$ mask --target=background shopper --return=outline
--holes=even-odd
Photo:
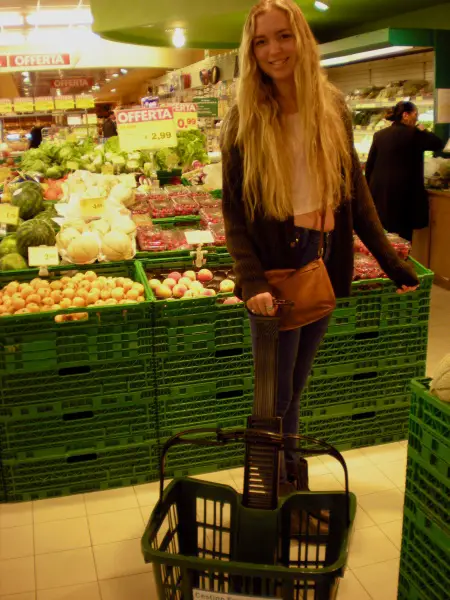
[[[320,66],[318,49],[311,31],[298,5],[292,0],[262,0],[252,10],[245,25],[240,52],[240,82],[236,106],[231,110],[223,126],[221,143],[223,156],[223,208],[228,248],[234,259],[237,282],[236,292],[246,302],[251,315],[275,316],[272,292],[265,275],[265,270],[290,268],[297,269],[318,257],[321,216],[325,211],[325,230],[327,234],[326,262],[335,293],[340,297],[349,295],[353,272],[353,228],[401,291],[407,291],[419,282],[408,265],[399,259],[385,237],[353,146],[351,119],[341,96],[326,78]],[[296,434],[299,426],[300,397],[330,319],[325,318],[293,331],[281,331],[279,340],[277,413],[283,420],[283,432]],[[298,459],[291,445],[285,452],[280,485],[280,493],[293,492],[293,484],[299,480],[303,489],[308,487],[307,462]],[[251,318],[255,346],[254,324]]]
[[[413,230],[427,227],[429,223],[429,213],[428,196],[424,183],[424,151],[441,151],[444,145],[441,139],[418,124],[418,109],[412,102],[399,102],[386,118],[393,122],[392,126],[378,132],[374,136],[366,167],[366,176],[381,222],[387,231],[398,234],[411,242]]]

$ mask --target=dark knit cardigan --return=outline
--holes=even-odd
[[[247,217],[243,200],[243,163],[240,150],[236,144],[222,143],[223,176],[223,211],[228,249],[235,263],[236,284],[236,294],[245,301],[260,293],[272,291],[264,275],[264,270],[288,268],[296,268],[296,264],[289,264],[293,253],[289,252],[294,233],[294,218],[283,221],[265,217],[258,210],[253,221]],[[348,111],[344,108],[344,117],[352,152],[352,200],[344,200],[335,212],[335,228],[333,233],[331,251],[327,266],[330,278],[337,297],[345,297],[350,295],[353,272],[353,232],[354,230],[379,263],[382,269],[399,288],[403,285],[414,286],[419,282],[411,266],[399,258],[385,236],[354,147],[352,125]],[[235,106],[230,112],[227,130],[234,136],[238,125],[238,112]]]

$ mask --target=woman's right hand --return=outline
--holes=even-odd
[[[272,317],[276,315],[277,308],[274,304],[274,299],[270,293],[266,292],[257,295],[251,298],[247,303],[247,307],[251,313],[255,315]]]

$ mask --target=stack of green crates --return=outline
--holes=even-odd
[[[17,501],[59,496],[133,484],[156,479],[158,466],[158,438],[156,417],[153,355],[152,302],[148,301],[139,304],[83,309],[88,316],[87,320],[58,323],[51,312],[2,318],[0,335],[0,455],[2,471],[0,501]],[[50,279],[89,269],[106,276],[129,277],[138,282],[144,282],[144,274],[139,262],[86,266],[50,268]],[[29,281],[38,276],[38,270],[14,272],[14,280],[21,282]],[[12,280],[11,272],[0,275],[0,288]],[[80,309],[71,309],[66,312],[80,312]]]
[[[251,344],[250,324],[243,304],[223,305],[223,298],[213,297],[204,297],[187,301],[155,300],[153,307],[154,329],[154,358],[156,377],[157,413],[159,436],[161,446],[172,435],[194,428],[229,428],[244,427],[252,409],[253,397],[253,362]],[[231,444],[226,446],[205,449],[194,446],[180,446],[171,451],[167,458],[166,471],[169,477],[194,474],[242,465],[244,453],[242,445]],[[174,253],[171,260],[160,256],[140,262],[147,273],[165,278],[172,271],[184,272],[193,268],[192,257],[187,253]],[[209,269],[232,269],[230,255],[212,251],[206,264]]]
[[[351,297],[339,300],[324,341],[316,359],[308,385],[302,397],[300,424],[301,433],[326,440],[341,450],[390,442],[407,438],[408,428],[409,400],[409,385],[412,378],[424,377],[427,348],[431,290],[433,274],[418,263],[412,260],[420,281],[420,288],[414,293],[398,294],[393,283],[386,279],[353,282]]]
[[[445,600],[450,598],[448,583],[450,579],[450,404],[440,400],[429,391],[429,380],[422,379],[412,382],[412,392],[406,490],[399,586],[399,600]]]

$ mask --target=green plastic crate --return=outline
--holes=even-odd
[[[80,398],[78,408],[63,408],[63,402],[50,403],[36,407],[31,410],[25,408],[19,418],[10,418],[0,423],[0,436],[2,447],[2,459],[23,460],[29,458],[42,458],[56,456],[78,451],[99,450],[119,445],[157,441],[156,402],[154,391],[149,390],[122,396],[100,397],[88,397]],[[31,413],[26,417],[25,412]]]
[[[0,376],[0,415],[8,415],[9,410],[19,406],[24,407],[56,401],[62,401],[90,396],[106,396],[115,394],[120,395],[154,388],[154,373],[152,360],[141,360],[123,361],[115,363],[97,363],[74,367],[62,368],[58,370],[48,370],[43,372],[23,374],[20,378],[16,375],[6,375]]]
[[[301,418],[299,428],[301,434],[324,440],[341,451],[350,449],[387,443],[406,439],[408,434],[409,402],[394,408],[376,411],[343,414],[329,417],[308,419]]]
[[[373,367],[380,368],[410,363],[414,363],[426,360],[428,340],[428,328],[426,324],[419,326],[367,331],[345,335],[332,335],[328,332],[314,361],[313,372],[314,377],[335,374],[351,370],[355,372]]]
[[[414,380],[411,385],[412,396],[411,401],[411,416],[416,424],[415,435],[431,450],[439,457],[450,464],[450,403],[442,401],[431,393],[429,390],[431,379]]]
[[[144,263],[148,261],[163,268],[169,268],[169,270],[175,270],[179,268],[181,263],[187,265],[185,270],[190,270],[195,266],[194,262],[195,258],[193,250],[173,250],[175,251],[157,252],[138,252],[135,259],[142,260]],[[221,266],[230,266],[234,263],[226,247],[204,246],[203,251],[206,262],[204,268],[211,268]]]
[[[64,367],[124,360],[152,355],[152,303],[148,300],[142,303],[129,305],[65,309],[60,311],[26,315],[2,317],[0,332],[0,375],[5,374],[23,375]],[[74,272],[94,270],[99,274],[106,276],[127,277],[146,285],[146,277],[141,265],[136,261],[122,262],[73,267],[73,265],[49,268],[49,281]],[[38,269],[0,273],[0,288],[13,280],[21,282],[29,281],[38,276]],[[57,314],[67,314],[81,312],[88,314],[87,320],[58,323],[54,319]]]
[[[157,404],[159,433],[161,437],[169,437],[177,433],[193,427],[194,423],[196,427],[224,427],[223,423],[233,418],[243,424],[252,411],[253,401],[253,380],[250,376],[232,379],[219,379],[207,382],[200,381],[192,385],[180,386],[175,385],[167,388],[158,388],[158,395]]]
[[[196,381],[213,381],[222,378],[239,380],[253,376],[253,358],[251,349],[240,348],[229,350],[221,350],[214,353],[195,353],[184,355],[177,355],[162,359],[155,359],[156,384],[158,389],[170,386],[182,386],[192,384]],[[195,415],[191,415],[194,421]]]
[[[229,348],[236,348],[251,347],[251,337],[250,324],[242,304],[234,305],[227,305],[219,304],[212,307],[211,311],[198,313],[189,311],[190,307],[182,306],[182,313],[163,320],[165,326],[155,326],[154,331],[154,353],[157,358],[181,353],[212,352]],[[156,323],[160,323],[161,319],[157,318]]]
[[[367,399],[362,397],[352,402],[345,402],[313,408],[306,408],[302,402],[300,406],[300,419],[323,418],[329,418],[341,415],[356,414],[369,414],[370,412],[389,409],[409,405],[410,399],[407,394],[403,394],[395,396],[386,396],[382,394],[377,397]]]
[[[88,452],[64,454],[57,457],[41,459],[29,459],[21,461],[11,460],[3,460],[3,475],[7,493],[7,501],[27,501],[95,491],[106,490],[111,488],[129,486],[156,480],[158,476],[159,446],[155,444],[136,444]]]
[[[337,300],[337,307],[333,314],[329,327],[329,332],[333,334],[347,334],[370,330],[426,324],[429,319],[431,290],[433,279],[433,273],[414,260],[409,259],[415,269],[420,281],[420,287],[415,293],[397,294],[395,284],[388,279],[369,280],[353,282],[351,289],[351,297]]]
[[[409,445],[431,469],[436,471],[445,477],[450,480],[450,463],[444,458],[449,452],[449,448],[442,443],[438,442],[431,437],[423,433],[423,424],[410,415],[409,428]]]
[[[241,443],[230,443],[225,445],[219,446],[206,447],[191,445],[181,445],[173,447],[166,457],[165,471],[166,477],[173,478],[192,476],[229,469],[240,467],[244,466],[245,450],[245,445]],[[232,428],[245,428],[247,425],[247,418],[237,418],[222,422],[223,429]],[[202,434],[198,437],[204,438],[206,434]],[[162,445],[166,440],[161,440]]]
[[[410,577],[401,570],[400,569],[399,581],[398,596],[397,600],[424,600],[426,597],[426,589],[421,583],[421,587],[416,586],[411,582]]]
[[[435,469],[430,467],[430,465],[422,460],[420,456],[412,447],[408,446],[406,490],[408,494],[418,505],[422,507],[446,534],[450,536],[450,481],[448,477],[444,476]]]
[[[344,365],[339,375],[320,377],[311,376],[302,397],[301,406],[303,410],[312,410],[339,405],[345,402],[350,403],[362,400],[378,399],[382,396],[388,398],[401,395],[409,397],[411,379],[421,377],[425,374],[425,362],[420,362],[416,364],[392,367],[387,369],[371,369],[355,372],[352,367],[348,368]]]
[[[403,533],[402,540],[401,563],[400,569],[403,575],[410,579],[412,584],[423,590],[423,600],[442,600],[450,598],[448,583],[450,579],[450,537],[446,536],[432,520],[411,502],[407,496],[404,511]]]

